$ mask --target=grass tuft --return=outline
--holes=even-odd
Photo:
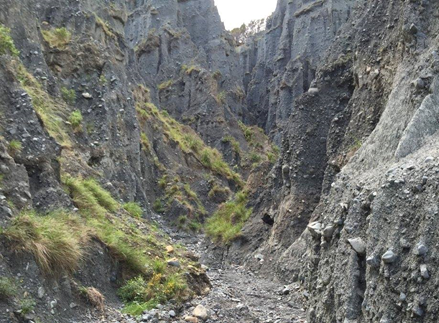
[[[9,142],[8,152],[9,152],[11,156],[15,156],[16,154],[21,152],[23,148],[21,142],[17,140],[13,140]]]
[[[13,40],[10,35],[10,29],[1,24],[0,25],[0,55],[3,55],[8,54],[12,56],[18,56],[19,52],[16,48],[14,44]]]
[[[13,279],[1,276],[0,277],[0,299],[3,300],[7,300],[17,295],[17,287],[15,282]]]
[[[52,47],[60,49],[65,49],[68,44],[70,43],[72,36],[70,32],[64,27],[60,28],[56,28],[48,30],[42,30],[42,33],[43,37],[48,44]]]
[[[81,125],[83,120],[83,118],[82,114],[80,110],[76,110],[72,112],[69,117],[69,121],[74,129],[77,130],[81,129]]]
[[[235,196],[234,200],[225,203],[221,205],[211,218],[208,219],[206,226],[206,233],[215,241],[226,245],[229,244],[240,235],[241,230],[244,224],[250,216],[253,210],[246,207],[247,201],[247,194],[243,192],[238,192]]]
[[[123,205],[123,208],[132,216],[136,218],[141,218],[143,213],[143,211],[141,207],[138,203],[134,202],[128,202]]]
[[[88,231],[83,229],[83,225],[79,223],[77,219],[62,211],[53,212],[45,216],[40,216],[32,211],[27,211],[22,213],[17,217],[13,219],[10,226],[3,230],[2,234],[14,245],[16,250],[29,252],[33,254],[37,263],[43,272],[50,275],[65,273],[72,273],[77,269],[79,261],[83,258],[84,251],[81,246],[88,238]]]

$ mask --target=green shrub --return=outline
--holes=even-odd
[[[107,80],[104,74],[101,74],[100,79],[99,77],[99,82],[102,86],[106,85],[108,81]]]
[[[76,93],[74,89],[70,89],[70,90],[65,87],[61,87],[61,95],[63,99],[66,103],[70,105],[74,105],[76,101]]]
[[[17,287],[13,279],[1,276],[0,277],[0,299],[2,300],[6,300],[13,297],[17,294]]]
[[[163,213],[164,211],[164,207],[162,201],[160,199],[156,199],[153,205],[153,207],[154,211],[158,213]]]
[[[71,33],[64,27],[60,28],[58,28],[47,30],[42,30],[42,34],[44,39],[48,42],[51,47],[60,48],[58,49],[63,49],[70,43],[71,39]]]
[[[142,216],[143,212],[143,211],[139,204],[135,202],[128,202],[123,205],[123,207],[130,215],[134,217],[139,218]]]
[[[16,48],[14,44],[13,40],[10,35],[10,29],[1,24],[0,25],[0,55],[3,55],[8,54],[14,56],[18,56],[19,52]]]
[[[247,195],[243,192],[239,192],[235,195],[235,199],[221,205],[211,218],[208,219],[206,226],[206,232],[213,240],[227,245],[228,244],[239,236],[243,226],[252,213],[252,209],[248,209],[246,206],[247,202]]]
[[[80,110],[76,110],[72,112],[69,117],[69,121],[74,129],[79,129],[81,126],[83,119],[83,118],[82,114]]]
[[[250,155],[250,158],[251,162],[255,163],[259,163],[262,159],[262,157],[258,154],[254,152],[253,151]]]
[[[144,277],[139,276],[130,280],[123,286],[119,289],[118,294],[127,305],[124,309],[124,312],[133,315],[140,315],[145,310],[149,310],[155,307],[159,304],[167,301],[173,299],[180,302],[184,297],[187,291],[187,287],[182,277],[178,274],[173,274],[166,276],[160,273],[154,273],[148,281]]]
[[[22,148],[23,148],[21,142],[17,140],[13,140],[11,141],[10,141],[8,149],[9,153],[13,156],[17,153],[21,152]]]
[[[24,298],[19,302],[20,312],[23,316],[24,315],[31,313],[34,310],[36,303],[33,299],[29,298]]]
[[[174,83],[174,81],[172,80],[167,80],[169,81],[162,82],[158,87],[159,91],[163,91],[171,87]]]

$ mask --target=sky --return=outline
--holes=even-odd
[[[277,0],[215,0],[216,5],[218,8],[221,18],[225,25],[226,29],[230,30],[236,27],[240,27],[243,23],[247,23],[255,19],[259,19],[268,17],[274,11],[276,7]]]

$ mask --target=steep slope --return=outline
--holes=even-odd
[[[333,41],[340,27],[347,21],[356,2],[355,0],[305,1],[287,1],[279,0],[276,11],[267,20],[266,30],[263,36],[258,35],[244,47],[240,49],[247,100],[248,109],[254,114],[258,124],[262,128],[280,143],[282,130],[291,113],[295,110],[295,100],[310,88],[325,51]]]
[[[276,272],[287,281],[301,281],[309,293],[309,322],[434,322],[437,317],[435,268],[437,264],[434,247],[437,243],[437,232],[434,228],[437,216],[437,171],[438,167],[436,82],[437,74],[437,25],[438,4],[430,1],[358,1],[358,8],[336,38],[316,72],[316,78],[308,92],[296,100],[284,134],[280,162],[272,171],[271,182],[255,203],[257,211],[244,230],[243,236],[228,250],[235,260],[244,258],[254,269],[273,272],[272,262],[277,262]],[[259,218],[268,213],[275,221],[272,227],[266,225]]]
[[[121,306],[115,292],[126,283],[143,288],[157,288],[154,293],[145,291],[140,298],[121,292],[121,298],[130,304],[128,311],[134,314],[170,299],[181,301],[205,292],[209,284],[194,255],[177,246],[169,253],[165,247],[174,241],[158,229],[155,219],[191,232],[197,232],[207,216],[244,187],[245,180],[251,171],[264,171],[275,159],[274,150],[266,136],[240,122],[244,110],[242,84],[237,66],[239,59],[221,22],[213,1],[62,1],[0,1],[0,74],[4,82],[0,83],[1,139],[1,205],[0,212],[2,248],[0,283],[15,290],[2,296],[11,302],[2,302],[2,320],[39,318],[51,322],[69,319],[86,320],[85,301],[95,294],[86,292],[95,288],[115,307]],[[26,293],[26,310],[20,310],[17,293]],[[57,257],[72,258],[64,268]],[[23,284],[16,285],[12,276],[23,276]],[[76,256],[62,255],[63,247],[73,252]],[[100,259],[99,266],[91,265],[94,258]],[[50,227],[59,225],[59,235]],[[26,316],[33,309],[37,315]],[[129,280],[140,275],[139,280]]]

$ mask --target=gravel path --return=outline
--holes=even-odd
[[[193,300],[192,304],[202,304],[205,308],[209,309],[210,315],[207,322],[222,322],[226,323],[237,322],[256,322],[291,323],[306,322],[304,318],[304,312],[300,305],[298,286],[293,285],[289,286],[290,292],[285,296],[286,288],[281,284],[256,277],[254,274],[241,267],[236,266],[224,270],[218,269],[213,269],[208,271],[208,275],[212,283],[213,287],[210,293],[203,298]],[[192,307],[186,311],[186,315],[192,315]]]

